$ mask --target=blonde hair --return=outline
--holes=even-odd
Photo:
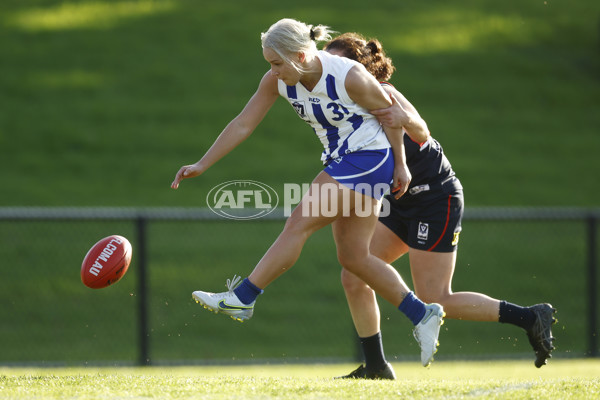
[[[261,34],[262,49],[269,48],[275,51],[283,60],[291,65],[300,72],[305,72],[300,65],[291,59],[291,55],[301,52],[308,56],[315,56],[318,50],[316,44],[317,41],[324,41],[331,40],[331,31],[329,27],[321,25],[314,26],[292,19],[287,18],[278,21],[269,28],[267,32]]]

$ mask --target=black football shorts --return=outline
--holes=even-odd
[[[411,248],[427,251],[438,252],[452,252],[456,251],[459,239],[464,206],[463,189],[446,189],[436,194],[427,192],[428,197],[416,203],[412,201],[408,202],[390,200],[387,195],[384,201],[389,201],[389,215],[380,217],[379,221],[391,230],[404,242]]]

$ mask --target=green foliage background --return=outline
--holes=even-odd
[[[206,191],[226,179],[257,179],[277,187],[286,182],[309,182],[319,170],[320,144],[281,99],[251,139],[197,181],[186,183],[184,192],[169,191],[169,184],[180,165],[198,160],[223,127],[243,108],[268,66],[261,55],[259,34],[281,17],[292,17],[314,24],[326,24],[341,32],[356,31],[379,38],[399,68],[391,81],[413,102],[443,145],[465,186],[468,205],[542,205],[583,206],[597,205],[596,174],[598,170],[599,82],[598,2],[590,1],[407,1],[383,0],[372,6],[358,1],[307,1],[297,4],[261,0],[249,2],[235,1],[28,1],[6,0],[1,19],[0,172],[5,192],[0,200],[1,205],[202,206]]]
[[[224,0],[219,2],[184,0],[96,1],[4,0],[0,20],[0,206],[204,207],[207,191],[221,182],[236,179],[255,179],[282,191],[284,182],[309,183],[319,170],[320,143],[283,100],[279,100],[252,137],[200,178],[184,182],[177,192],[168,187],[179,166],[198,160],[227,123],[242,109],[268,67],[260,51],[259,34],[283,16],[379,38],[398,68],[391,81],[415,105],[446,152],[465,187],[466,206],[598,206],[600,73],[599,2],[592,0],[552,1],[450,1],[382,0],[375,3],[307,0],[302,3]],[[354,354],[354,338],[339,279],[339,270],[329,228],[317,233],[309,242],[297,266],[269,289],[252,321],[242,326],[198,310],[188,297],[197,288],[218,290],[233,273],[246,274],[281,230],[282,222],[238,223],[161,223],[150,224],[151,342],[154,359],[194,359],[348,357]],[[100,237],[117,232],[134,238],[132,224],[109,221],[80,223],[0,223],[2,264],[0,325],[0,362],[108,360],[135,360],[135,267],[118,286],[93,292],[79,284],[78,269],[86,250]],[[584,229],[576,222],[528,224],[465,222],[454,289],[479,291],[524,304],[551,300],[561,311],[561,355],[582,354],[587,349],[581,333],[585,330]],[[524,336],[508,326],[447,321],[439,355],[518,354],[530,352]],[[382,303],[385,342],[391,357],[417,357],[408,321]],[[397,267],[408,276],[407,260],[401,260]]]

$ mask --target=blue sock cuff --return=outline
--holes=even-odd
[[[247,278],[245,278],[243,282],[243,283],[248,285],[251,288],[258,294],[263,294],[264,292],[264,290],[260,288],[255,285]]]
[[[405,297],[401,303],[397,308],[404,313],[412,322],[416,326],[422,319],[426,312],[425,305],[421,300],[416,297],[411,290]]]
[[[234,292],[241,302],[242,301],[246,305],[250,304],[255,301],[258,296],[265,291],[259,288],[251,282],[246,277],[238,287],[234,289]]]

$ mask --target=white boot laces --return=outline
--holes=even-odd
[[[240,284],[241,276],[234,275],[234,277],[230,280],[231,279],[227,279],[226,287],[227,287],[229,292],[233,292],[234,289]]]

